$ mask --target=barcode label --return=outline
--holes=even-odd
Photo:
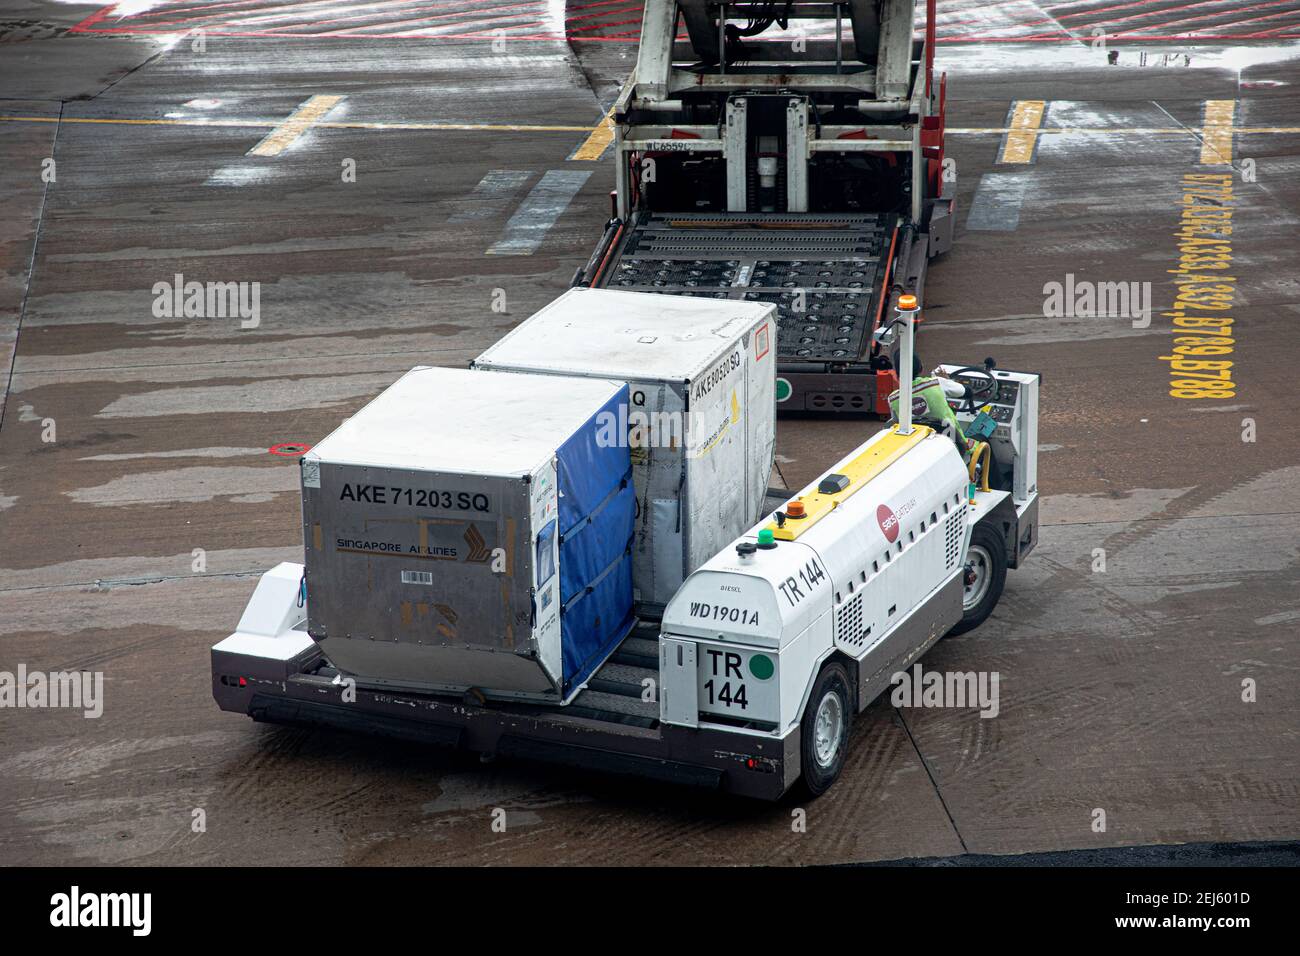
[[[433,576],[432,572],[403,570],[401,573],[401,580],[403,584],[408,584],[433,585]]]

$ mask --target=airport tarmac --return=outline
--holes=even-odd
[[[1300,838],[1300,426],[1300,238],[1300,0],[1276,0],[1244,15],[1231,4],[1131,3],[1132,32],[1103,50],[1089,38],[1113,3],[1017,4],[1004,22],[967,0],[943,3],[938,66],[947,72],[949,144],[958,197],[956,245],[930,269],[918,349],[926,363],[983,360],[1043,374],[1040,444],[1041,542],[987,624],[933,648],[926,669],[1000,673],[1000,711],[896,708],[883,698],[858,717],[843,778],[820,800],[767,807],[559,768],[474,760],[387,741],[262,725],[218,710],[210,695],[209,648],[233,629],[261,571],[302,554],[296,456],[414,364],[462,365],[562,290],[602,234],[613,176],[602,119],[634,57],[639,4],[560,3],[314,4],[151,2],[103,5],[15,0],[0,21],[0,672],[100,671],[104,712],[0,709],[0,864],[802,864],[1087,850],[1156,844],[1266,842]],[[1174,398],[1168,364],[1184,195],[1212,185],[1231,221],[1233,394],[1220,398]],[[781,419],[776,482],[798,487],[883,425],[876,419]],[[1133,283],[1132,316],[1049,316],[1050,284]],[[177,284],[247,282],[248,315],[189,319],[172,308]]]

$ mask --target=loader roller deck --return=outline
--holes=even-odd
[[[871,357],[872,334],[880,320],[890,282],[898,222],[894,214],[860,214],[638,213],[616,241],[613,253],[594,283],[599,286],[655,293],[775,303],[779,313],[775,342],[779,369],[787,374],[786,409],[880,411],[869,384],[856,377],[857,387],[840,402],[831,397],[841,390],[822,388],[797,376],[835,374],[847,371],[865,372]]]

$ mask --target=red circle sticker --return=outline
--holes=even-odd
[[[876,516],[881,530],[889,543],[894,543],[899,533],[899,520],[886,504],[880,504],[877,509]]]
[[[296,442],[284,442],[273,445],[268,449],[269,453],[277,456],[293,458],[300,457],[310,450],[312,446],[304,443]]]

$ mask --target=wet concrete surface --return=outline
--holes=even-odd
[[[99,8],[26,0],[0,30],[0,382],[8,382],[0,434],[0,671],[101,670],[106,702],[98,720],[65,710],[0,710],[0,863],[835,863],[1191,843],[1292,840],[1300,835],[1300,751],[1296,716],[1300,589],[1297,236],[1299,147],[1296,46],[1194,49],[1189,66],[1141,65],[1135,45],[1111,68],[1081,46],[943,47],[959,204],[957,244],[930,272],[920,352],[927,363],[982,360],[1043,373],[1041,543],[984,627],[936,646],[926,668],[1001,673],[1001,711],[895,709],[882,699],[858,717],[845,774],[829,795],[803,805],[760,806],[554,768],[476,761],[395,743],[259,725],[215,709],[207,649],[233,628],[261,570],[302,555],[296,463],[267,449],[320,438],[413,364],[461,365],[564,288],[608,218],[611,163],[571,161],[631,63],[630,44],[471,39],[210,37],[202,54],[178,37],[67,32]],[[1228,171],[1234,178],[1232,246],[1237,288],[1234,398],[1197,402],[1168,396],[1169,309],[1183,174]],[[881,426],[874,420],[782,420],[778,437],[781,478],[798,486]],[[1153,320],[1044,318],[1044,285],[1076,279],[1151,283]],[[184,279],[260,283],[260,322],[156,316],[154,285]],[[550,170],[593,172],[529,255],[488,255],[531,190]],[[1014,230],[968,230],[966,213],[988,174],[1020,179],[1021,208]],[[1012,102],[1048,101],[1034,162],[998,164],[1000,140]],[[1236,101],[1233,168],[1198,165],[1204,101]],[[277,156],[248,155],[290,114],[318,94],[345,97]],[[493,809],[506,809],[507,831],[492,831]],[[1257,701],[1242,702],[1245,678],[1257,682]]]

